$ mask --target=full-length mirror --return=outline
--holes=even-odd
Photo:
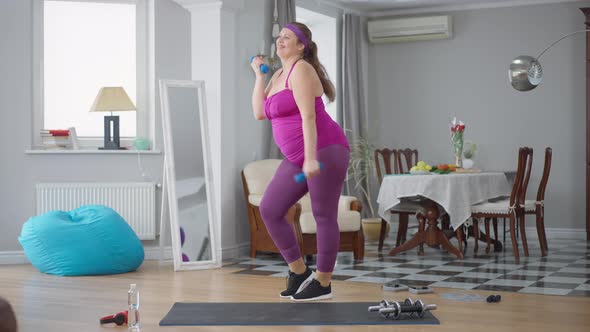
[[[172,250],[175,270],[182,270],[217,267],[221,266],[220,247],[217,235],[219,231],[217,219],[215,215],[211,161],[204,82],[200,81],[160,80],[160,89],[165,157],[165,172],[163,202],[168,207],[170,224],[170,233],[172,237]]]

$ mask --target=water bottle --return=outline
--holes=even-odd
[[[131,284],[128,293],[128,330],[131,331],[136,332],[140,331],[139,318],[139,292],[135,284]]]

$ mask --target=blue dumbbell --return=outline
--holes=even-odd
[[[297,183],[301,183],[305,181],[306,180],[305,173],[302,172],[295,175],[294,178]],[[324,167],[323,163],[320,163],[319,166],[321,171]]]
[[[260,71],[264,74],[268,73],[269,71],[269,67],[265,64],[261,64],[260,67]],[[256,56],[252,56],[250,60],[251,63]]]

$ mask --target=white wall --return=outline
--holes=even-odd
[[[477,167],[489,170],[512,170],[516,169],[517,147],[527,145],[533,147],[535,152],[533,172],[528,197],[535,197],[542,169],[545,145],[553,147],[553,166],[546,195],[546,227],[583,229],[585,224],[585,41],[585,34],[578,34],[562,41],[541,58],[545,76],[544,81],[537,89],[527,93],[517,92],[508,83],[508,65],[514,57],[524,54],[536,56],[548,45],[566,33],[584,29],[584,16],[578,8],[590,5],[588,1],[576,3],[552,4],[443,13],[453,15],[455,35],[452,40],[376,45],[369,46],[369,110],[371,126],[378,134],[377,146],[412,147],[419,149],[421,159],[431,163],[453,162],[447,123],[449,117],[456,116],[467,123],[466,139],[479,143],[479,150],[475,158]]]
[[[35,214],[34,184],[41,182],[111,182],[144,181],[138,168],[137,155],[29,155],[24,153],[30,146],[32,115],[32,6],[31,1],[13,0],[2,0],[0,4],[0,72],[2,76],[0,83],[0,122],[2,126],[0,141],[0,184],[0,253],[18,254],[22,249],[17,239],[24,221]],[[163,77],[190,78],[190,17],[184,9],[168,0],[156,0],[156,79]],[[143,155],[142,160],[143,168],[151,179],[160,183],[162,171],[162,155]],[[162,135],[159,107],[159,98],[156,98],[156,127],[157,141],[161,149]],[[148,247],[156,245],[153,240],[143,243]]]

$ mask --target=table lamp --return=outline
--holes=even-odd
[[[99,92],[89,112],[110,112],[112,114],[104,116],[104,147],[98,147],[102,150],[116,150],[123,149],[120,147],[119,124],[119,116],[113,116],[112,112],[127,111],[135,111],[136,107],[130,99],[123,87],[102,87]]]

